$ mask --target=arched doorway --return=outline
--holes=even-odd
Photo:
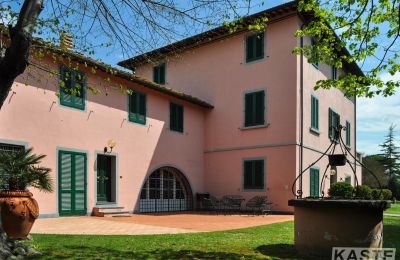
[[[140,197],[139,210],[141,213],[150,212],[171,212],[191,210],[193,205],[193,194],[189,183],[184,175],[177,169],[173,167],[162,167],[151,173],[151,174],[143,185]]]

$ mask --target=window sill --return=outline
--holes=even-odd
[[[267,190],[264,188],[260,189],[242,189],[242,192],[264,192]]]
[[[249,127],[244,126],[239,128],[241,130],[248,130],[262,128],[266,128],[271,124],[269,123],[265,123],[267,124],[252,126],[247,126]]]
[[[320,131],[317,129],[310,127],[309,130],[312,134],[314,134],[318,136],[320,135]]]

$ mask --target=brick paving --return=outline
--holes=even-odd
[[[34,225],[31,233],[50,234],[79,234],[102,235],[133,235],[156,234],[169,234],[218,231],[243,228],[294,220],[292,215],[271,215],[263,216],[241,215],[212,215],[193,213],[182,213],[180,214],[134,214],[127,217],[71,217],[49,218],[38,219]]]

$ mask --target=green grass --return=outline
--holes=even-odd
[[[390,208],[383,213],[394,214],[400,214],[400,203],[395,203],[397,204],[392,204],[391,207],[392,208]]]
[[[293,221],[250,228],[219,232],[186,234],[166,235],[115,236],[66,235],[33,235],[34,241],[29,243],[45,255],[40,259],[65,259],[69,258],[78,259],[297,259],[293,245]],[[400,256],[400,217],[385,217],[384,224],[384,247],[397,247],[397,256]]]

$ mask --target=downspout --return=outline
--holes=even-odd
[[[354,142],[355,158],[357,158],[357,133],[356,135],[357,127],[357,118],[356,111],[357,113],[356,104],[357,104],[356,99],[356,94],[354,94]],[[354,162],[354,168],[356,176],[357,174],[357,168],[356,170],[357,165],[357,161],[355,159]],[[362,184],[362,174],[361,176],[361,181],[360,179],[359,184]],[[358,177],[357,178],[358,180]]]
[[[304,59],[303,51],[303,49],[302,51],[304,45],[303,40],[304,36],[301,36],[300,41],[301,52],[300,59],[300,148],[299,169],[299,176],[300,174],[299,183],[299,189],[301,192],[298,196],[302,197],[303,191],[303,179],[302,175],[303,167],[303,155],[304,145],[303,147],[304,135],[303,131],[304,125],[304,117],[303,113],[304,107],[303,109],[304,103],[303,91],[304,87],[304,67],[303,69],[304,64],[303,57]],[[305,24],[301,24],[301,30],[304,28]]]

